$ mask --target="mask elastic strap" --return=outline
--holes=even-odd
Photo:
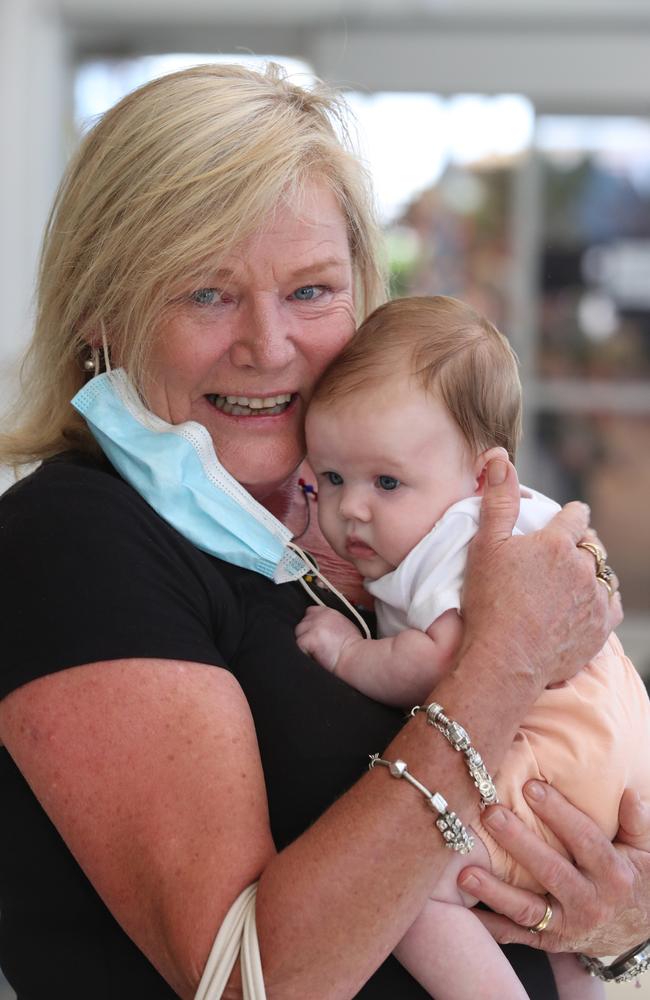
[[[288,542],[287,546],[299,554],[302,559],[309,565],[312,575],[319,578],[326,586],[329,591],[335,595],[352,614],[366,639],[372,639],[369,629],[363,618],[348,600],[324,575],[320,570],[315,560],[306,552],[292,542]],[[311,598],[320,606],[327,607],[303,575],[298,580]]]
[[[110,362],[108,344],[105,329],[102,322],[102,343],[104,358],[105,370],[109,373],[111,373],[112,369]]]

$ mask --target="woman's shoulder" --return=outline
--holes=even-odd
[[[51,574],[59,575],[68,566],[71,574],[81,572],[87,577],[119,580],[133,589],[139,580],[148,589],[153,579],[167,582],[172,590],[174,581],[213,594],[228,588],[219,560],[211,560],[154,511],[138,492],[103,457],[71,452],[52,457],[0,496],[0,560],[12,567],[29,564],[34,571],[40,561]]]
[[[108,463],[68,454],[49,461],[11,488],[0,500],[0,603],[6,616],[5,659],[0,676],[0,696],[27,680],[70,666],[113,659],[153,658],[224,664],[239,641],[243,622],[232,587],[218,564],[199,551],[158,516]]]
[[[41,566],[57,577],[68,567],[70,572],[80,573],[95,580],[99,576],[125,578],[138,567],[148,567],[148,574],[169,572],[168,568],[180,562],[195,575],[201,554],[160,518],[128,483],[101,457],[70,452],[46,460],[35,470],[12,486],[0,499],[0,560],[14,572],[17,565],[30,566],[33,574]]]
[[[81,551],[86,548],[94,552],[97,559],[111,551],[145,549],[153,555],[157,551],[168,557],[170,549],[190,560],[196,551],[176,531],[163,521],[130,484],[126,482],[103,456],[70,451],[45,460],[39,467],[10,487],[0,498],[0,551],[13,551],[17,546],[31,550],[38,546],[44,552],[54,553],[61,548]]]
[[[49,545],[101,531],[104,537],[121,528],[126,530],[143,515],[138,513],[142,501],[103,458],[70,451],[50,458],[12,485],[0,498],[0,552],[18,546]]]
[[[14,516],[21,513],[27,514],[32,508],[45,512],[54,512],[62,503],[68,508],[77,504],[83,506],[90,493],[97,502],[103,497],[114,502],[121,496],[126,503],[135,499],[134,492],[121,478],[105,458],[76,451],[70,451],[49,458],[7,489],[0,498],[0,518],[7,517],[10,511]]]

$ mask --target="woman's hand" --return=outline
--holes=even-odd
[[[582,503],[569,503],[541,530],[525,536],[511,536],[514,517],[519,490],[513,466],[495,458],[489,463],[482,505],[481,527],[470,547],[463,605],[465,632],[464,648],[476,643],[495,656],[507,671],[515,663],[532,668],[541,687],[570,678],[599,651],[610,631],[621,622],[622,612],[618,592],[611,597],[596,578],[594,557],[589,551],[577,548],[577,543],[588,536],[589,509]],[[482,530],[489,521],[490,531]]]
[[[527,783],[524,791],[531,807],[558,837],[575,860],[573,864],[525,828],[515,815],[499,805],[485,812],[484,821],[497,842],[502,846],[546,888],[553,913],[546,930],[532,934],[530,929],[544,917],[547,899],[528,891],[509,886],[483,870],[470,867],[464,869],[458,881],[460,887],[492,908],[496,912],[475,911],[499,943],[519,943],[553,952],[579,951],[594,956],[618,956],[650,936],[650,804],[640,801],[637,793],[626,792],[621,799],[617,840],[612,844],[590,818],[571,805],[557,790],[539,781]]]

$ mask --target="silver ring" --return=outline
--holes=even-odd
[[[533,926],[528,928],[530,933],[535,934],[540,933],[546,929],[553,915],[553,911],[549,902],[547,900],[545,913],[539,922]]]
[[[596,576],[597,580],[607,588],[610,596],[612,596],[614,592],[613,582],[615,575],[613,569],[607,564],[605,563],[597,568]]]

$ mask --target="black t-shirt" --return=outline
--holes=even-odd
[[[369,700],[324,670],[297,649],[293,632],[309,600],[298,583],[281,585],[201,553],[156,514],[107,462],[71,454],[51,460],[0,498],[0,593],[3,627],[0,697],[33,679],[80,664],[135,657],[185,660],[222,666],[234,673],[249,702],[255,723],[267,787],[272,831],[278,850],[296,838],[367,769],[368,754],[385,747],[402,723],[401,713]],[[0,964],[21,1000],[52,998],[107,1000],[160,1000],[176,996],[118,926],[88,882],[5,750],[0,748]],[[391,956],[357,995],[368,1000],[415,1000],[427,995]],[[531,997],[552,1000],[556,995],[547,959],[528,948],[508,952]]]

